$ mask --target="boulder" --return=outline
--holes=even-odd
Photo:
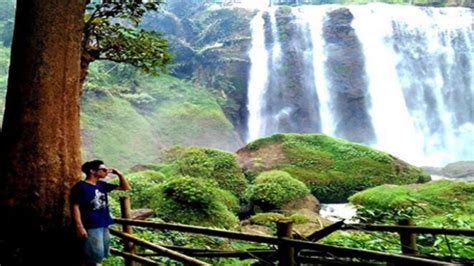
[[[316,214],[319,214],[320,208],[321,210],[320,204],[317,198],[311,194],[301,199],[295,200],[291,202],[284,205],[281,209],[284,211],[299,211],[303,209],[310,211]]]
[[[447,165],[443,168],[441,170],[441,174],[448,177],[455,178],[459,178],[474,179],[474,161],[458,161],[460,162],[451,163]]]

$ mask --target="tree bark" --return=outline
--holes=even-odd
[[[59,252],[71,253],[73,249],[68,196],[71,186],[80,179],[80,127],[79,122],[81,41],[85,0],[18,0],[16,14],[4,118],[0,141],[0,207],[2,228],[1,237],[5,239],[8,247],[14,249],[7,253],[14,264],[36,265],[46,261],[49,265],[58,264]]]

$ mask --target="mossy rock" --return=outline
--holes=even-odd
[[[301,199],[308,195],[310,192],[304,183],[294,178],[286,172],[275,170],[273,171],[263,172],[256,178],[253,184],[249,186],[245,193],[245,197],[254,204],[259,206],[264,210],[268,211],[276,208],[280,208],[284,205],[292,201]]]
[[[474,216],[474,183],[458,181],[442,180],[416,185],[405,185],[401,186],[395,185],[383,185],[365,190],[354,195],[349,198],[354,205],[362,206],[368,209],[387,213],[405,209],[413,206],[416,213],[426,215],[434,215],[449,214],[456,211],[468,215]]]
[[[238,163],[234,154],[220,150],[200,147],[185,147],[180,146],[176,147],[173,147],[163,153],[166,162],[170,164],[166,170],[170,173],[174,170],[177,174],[213,180],[217,183],[219,188],[232,192],[235,196],[240,197],[247,187],[247,181]]]
[[[288,172],[292,176],[304,182],[315,196],[322,202],[346,202],[348,197],[359,191],[385,183],[396,184],[422,183],[430,180],[429,174],[420,169],[405,162],[387,153],[373,149],[364,145],[355,143],[321,134],[289,134],[277,134],[254,141],[238,151],[238,159],[245,171],[254,175],[263,171],[274,170],[280,170]],[[258,160],[258,164],[253,162]]]
[[[153,188],[153,195],[151,201],[151,205],[157,215],[164,220],[173,222],[206,226],[212,226],[224,228],[232,228],[237,226],[238,220],[234,213],[230,209],[237,209],[236,205],[237,201],[232,194],[220,191],[215,181],[186,176],[184,177],[172,177],[160,185]]]

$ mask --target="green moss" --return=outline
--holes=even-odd
[[[180,174],[185,175],[202,178],[215,180],[219,187],[225,190],[231,191],[235,196],[240,196],[247,187],[247,181],[244,176],[241,169],[236,160],[235,155],[227,152],[218,150],[198,147],[189,147],[182,151],[176,161],[177,168]]]
[[[271,163],[270,168],[286,171],[306,184],[314,195],[323,202],[346,202],[348,197],[356,192],[378,185],[387,183],[396,184],[421,183],[430,180],[429,175],[419,168],[409,165],[386,153],[358,144],[320,134],[275,134],[270,137],[259,139],[247,145],[246,149],[254,152],[256,157],[260,158],[264,161],[275,156],[275,149],[280,148],[281,154],[277,156],[279,160]],[[259,173],[262,169],[257,165],[252,165],[247,171]],[[274,147],[268,149],[272,154],[265,154],[269,146]]]
[[[410,215],[435,215],[459,212],[474,216],[474,184],[469,182],[454,181],[442,180],[414,186],[412,185],[399,186],[395,185],[385,185],[372,188],[358,193],[348,198],[353,204],[362,206],[367,209],[379,212],[391,213],[412,208]]]
[[[288,218],[284,215],[280,213],[270,212],[267,212],[263,213],[259,213],[253,216],[249,219],[252,224],[256,224],[266,226],[274,226],[274,223],[278,221],[284,220],[288,220]]]
[[[375,208],[396,209],[396,208],[412,206],[416,200],[412,197],[410,197],[411,191],[409,188],[401,186],[393,185],[382,185],[359,192],[349,198],[350,202],[356,205],[362,205],[371,208]]]
[[[310,219],[306,216],[304,214],[298,213],[294,213],[289,216],[289,218],[296,224],[302,224],[310,222]]]
[[[151,203],[158,216],[166,221],[207,226],[214,226],[226,228],[231,228],[237,225],[238,220],[234,214],[227,208],[225,194],[221,192],[216,192],[217,188],[215,182],[191,177],[175,177],[152,189],[154,190]]]
[[[275,170],[261,173],[249,187],[245,193],[246,198],[255,204],[260,206],[264,209],[270,209],[282,207],[285,204],[304,197],[309,194],[309,190],[303,182],[293,178],[287,172]]]
[[[301,224],[310,222],[310,219],[305,216],[304,214],[298,213],[294,213],[290,215],[289,214],[285,214],[273,212],[267,212],[263,213],[259,213],[252,216],[249,220],[252,224],[256,224],[266,226],[273,228],[275,227],[275,222],[282,221],[292,221],[296,224]]]
[[[415,188],[416,197],[420,200],[428,203],[433,212],[438,213],[449,213],[455,208],[461,209],[467,214],[474,215],[474,183],[472,182],[453,181],[447,180],[442,180],[440,181],[432,182],[421,185]]]

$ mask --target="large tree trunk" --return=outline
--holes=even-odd
[[[17,6],[5,111],[1,135],[0,180],[0,217],[2,225],[2,238],[6,239],[7,246],[14,249],[7,253],[16,261],[10,263],[30,265],[58,264],[59,253],[75,249],[71,241],[69,205],[68,195],[71,187],[80,177],[80,127],[79,122],[81,41],[85,0],[19,0]]]

